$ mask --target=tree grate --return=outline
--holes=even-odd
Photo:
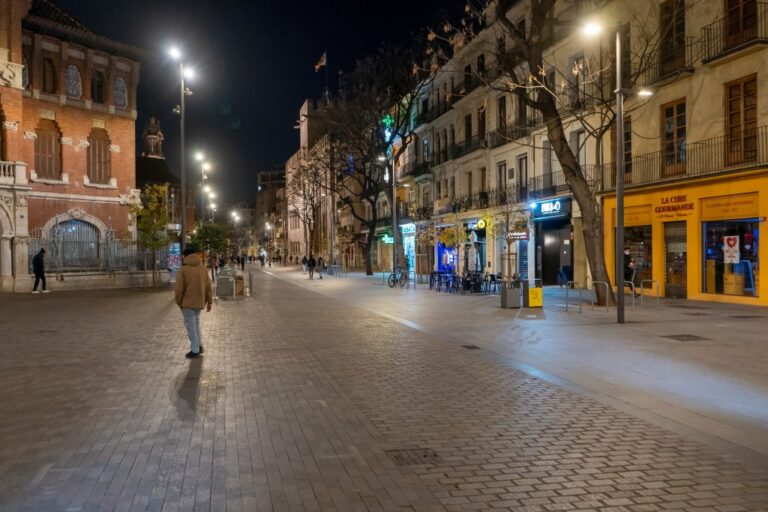
[[[470,350],[478,350],[481,348],[477,346],[472,344],[467,344],[469,345],[462,345],[463,348]]]
[[[407,466],[429,464],[437,464],[443,462],[442,458],[433,450],[428,448],[426,449],[414,449],[392,450],[386,451],[387,455],[399,466]]]
[[[671,339],[678,341],[698,341],[709,340],[709,338],[702,337],[697,335],[689,334],[681,334],[677,335],[670,335],[662,336],[660,337]]]

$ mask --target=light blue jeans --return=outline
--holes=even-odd
[[[190,342],[192,353],[199,353],[200,347],[202,343],[202,338],[200,326],[200,319],[201,309],[182,308],[182,311],[184,323]]]

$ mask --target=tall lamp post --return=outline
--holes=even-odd
[[[615,91],[616,110],[615,114],[616,154],[616,174],[615,178],[616,188],[616,225],[614,255],[615,259],[615,279],[617,290],[616,302],[617,306],[617,323],[621,324],[625,323],[625,311],[624,290],[625,284],[623,259],[624,237],[624,172],[625,167],[624,156],[624,95],[625,91],[622,86],[622,47],[621,43],[622,35],[621,25],[617,25],[615,36],[615,64],[616,86]],[[602,31],[602,27],[599,23],[589,22],[582,28],[582,32],[589,37],[598,36]],[[653,94],[649,89],[640,89],[637,95],[646,97]]]
[[[389,163],[390,163],[385,155],[380,155],[377,159],[385,165],[385,169],[384,182],[391,182],[392,194],[391,215],[392,219],[393,239],[393,251],[392,272],[396,277],[397,271],[397,258],[398,254],[397,250],[398,244],[397,208],[396,181],[394,173],[394,164],[393,160],[390,168]]]
[[[184,251],[186,247],[186,217],[187,213],[186,209],[186,174],[185,170],[186,166],[185,133],[185,96],[193,94],[185,86],[185,78],[192,78],[194,74],[190,68],[185,68],[182,58],[182,54],[178,48],[173,47],[169,51],[170,57],[179,62],[180,92],[180,102],[177,108],[180,116],[180,132],[181,180],[181,250]]]

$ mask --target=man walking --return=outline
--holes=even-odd
[[[39,252],[34,256],[32,261],[35,280],[32,293],[37,294],[41,293],[37,289],[40,282],[42,282],[42,293],[50,293],[46,288],[46,282],[44,266],[44,261],[45,249],[41,248]]]
[[[309,279],[312,280],[314,277],[314,273],[316,265],[316,261],[312,253],[310,255],[307,261],[307,266],[309,275]]]
[[[204,306],[209,313],[212,306],[212,288],[210,279],[198,255],[193,249],[187,248],[184,252],[183,266],[177,274],[175,290],[175,302],[181,308],[184,322],[190,342],[191,350],[184,357],[191,358],[199,357],[203,352],[202,338],[200,327],[200,313]]]

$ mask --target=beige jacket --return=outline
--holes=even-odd
[[[178,272],[176,277],[175,296],[175,300],[177,305],[182,308],[197,309],[202,309],[208,304],[212,303],[212,285],[206,269],[201,263],[200,259],[197,254],[190,254],[184,260],[184,264]]]

